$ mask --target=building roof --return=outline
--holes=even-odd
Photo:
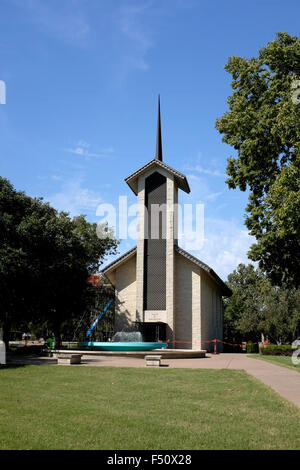
[[[158,168],[162,168],[173,175],[177,183],[178,187],[187,193],[190,193],[190,188],[187,180],[185,176],[162,161],[161,161],[156,158],[154,158],[126,178],[125,177],[125,181],[136,195],[138,194],[138,177],[145,172],[150,169]]]
[[[232,292],[229,288],[215,272],[215,271],[206,264],[200,260],[184,250],[177,245],[174,246],[175,251],[189,260],[206,271],[209,276],[216,282],[222,291],[224,296],[231,296]]]
[[[117,268],[120,265],[131,257],[136,254],[136,245],[135,247],[131,249],[122,255],[114,261],[105,266],[102,270],[102,273],[105,274],[107,272]]]
[[[203,269],[212,279],[220,288],[224,296],[231,296],[232,292],[229,288],[215,272],[215,271],[206,264],[200,260],[184,250],[177,245],[174,245],[174,248],[177,253],[183,256],[190,261]],[[114,270],[130,258],[136,254],[136,246],[131,249],[109,264],[101,271],[104,274],[109,271]]]

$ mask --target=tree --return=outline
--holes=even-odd
[[[33,283],[33,272],[30,268],[30,262],[28,258],[28,254],[22,247],[18,230],[19,225],[24,217],[26,213],[30,212],[31,201],[24,193],[16,192],[11,185],[6,179],[0,178],[0,320],[3,326],[3,341],[8,344],[8,337],[12,321],[14,320],[18,321],[23,317],[29,317],[33,312],[34,308],[33,303],[25,300],[34,297],[30,289]]]
[[[273,286],[267,276],[259,269],[255,269],[253,265],[249,265],[239,264],[238,268],[229,275],[227,283],[233,293],[231,297],[226,299],[224,317],[224,335],[228,340],[233,338],[237,341],[241,342],[243,340],[254,339],[263,341],[266,335],[274,343],[280,344],[285,343],[290,343],[300,335],[300,289]]]
[[[98,285],[89,285],[86,293],[84,310],[81,312],[80,316],[76,315],[73,315],[62,324],[61,329],[62,336],[64,340],[73,341],[86,341],[87,339],[86,333],[94,322],[98,315],[104,311],[104,309],[109,301],[114,298],[114,288],[108,283],[102,282]],[[113,336],[114,328],[114,302],[112,302],[91,333],[89,337],[89,341],[106,341]]]
[[[97,225],[88,223],[82,215],[71,220],[66,213],[59,213],[56,218],[51,220],[44,231],[44,236],[49,244],[45,258],[41,253],[38,260],[40,271],[46,281],[43,285],[44,289],[43,296],[43,307],[47,313],[48,322],[55,334],[56,344],[60,344],[61,324],[71,317],[80,317],[85,309],[88,299],[88,291],[89,287],[88,280],[90,274],[98,270],[105,256],[115,252],[117,244],[107,227],[103,229],[107,234],[106,238],[99,239],[96,232]]]
[[[299,222],[300,194],[300,39],[284,33],[278,33],[276,39],[260,50],[257,58],[230,57],[224,69],[232,75],[232,94],[228,99],[229,110],[220,118],[216,120],[216,127],[223,136],[222,140],[233,147],[237,151],[237,156],[228,158],[227,173],[229,177],[226,181],[229,188],[243,190],[249,189],[249,200],[246,209],[246,225],[252,235],[256,237],[256,244],[252,245],[248,254],[251,259],[258,262],[261,269],[267,273],[274,285],[286,284],[293,286],[300,286],[300,226]]]
[[[225,303],[224,322],[224,336],[228,339],[235,338],[235,341],[241,341],[247,339],[252,339],[256,338],[261,340],[265,333],[265,318],[263,308],[264,301],[263,296],[265,285],[267,281],[263,273],[258,269],[256,270],[253,265],[249,265],[239,264],[237,269],[228,275],[227,285],[229,286],[233,293],[231,297],[226,299]]]
[[[288,343],[291,344],[300,334],[300,289],[290,289],[284,286],[277,288],[279,287],[270,286],[264,293],[264,304],[263,309],[265,330],[269,338],[273,343],[280,344]]]
[[[288,166],[284,167],[274,182],[265,198],[264,207],[265,226],[267,227],[262,236],[258,238],[258,243],[252,246],[250,252],[250,257],[254,260],[260,260],[260,266],[269,274],[275,285],[282,285],[299,286],[300,272],[299,267],[300,255],[300,160],[291,162]]]
[[[5,342],[7,343],[10,328],[13,322],[17,322],[22,319],[45,321],[53,329],[59,344],[61,324],[73,315],[79,315],[84,310],[87,297],[89,275],[97,270],[106,255],[116,251],[117,243],[108,227],[102,227],[102,236],[100,240],[96,232],[97,226],[86,221],[84,215],[71,219],[67,213],[57,211],[41,199],[34,199],[27,196],[22,192],[17,192],[7,180],[0,177],[0,320],[3,325]]]

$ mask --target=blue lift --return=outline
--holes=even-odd
[[[89,337],[92,331],[95,327],[106,311],[110,305],[112,303],[113,299],[110,299],[108,303],[106,305],[104,309],[97,317],[93,323],[90,327],[86,334],[86,337]]]

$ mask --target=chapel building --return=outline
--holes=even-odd
[[[156,140],[156,154],[154,158],[131,174],[125,180],[138,199],[138,212],[137,245],[107,266],[103,271],[115,288],[115,332],[138,330],[142,332],[144,341],[162,341],[169,340],[169,348],[201,350],[212,351],[213,343],[208,342],[214,339],[223,340],[223,307],[222,296],[231,296],[231,291],[215,272],[210,267],[194,256],[179,247],[177,219],[178,189],[190,194],[188,181],[184,175],[168,165],[163,161],[161,132],[160,101],[158,101],[157,135]],[[222,343],[218,342],[218,351],[222,351]]]

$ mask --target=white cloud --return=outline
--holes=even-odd
[[[189,161],[184,169],[190,172],[187,177],[191,182],[191,196],[181,196],[184,202],[188,202],[194,205],[200,201],[210,204],[210,215],[214,205],[214,213],[220,213],[222,218],[212,216],[209,218],[204,215],[204,240],[202,245],[197,241],[196,234],[190,230],[180,242],[181,246],[214,269],[219,276],[225,280],[230,272],[234,270],[239,263],[254,263],[247,258],[247,253],[251,244],[255,243],[255,238],[250,236],[241,221],[231,220],[232,212],[229,205],[230,201],[227,189],[224,181],[226,176],[221,170],[217,159],[209,159],[210,168],[206,168],[203,162],[207,160],[199,153],[194,164]],[[211,205],[214,201],[218,201],[218,204]],[[193,224],[193,230],[195,230],[195,221]],[[221,176],[224,182],[219,181]],[[190,249],[187,245],[191,242]],[[199,248],[194,248],[197,243]]]
[[[201,174],[205,174],[211,176],[221,177],[226,178],[226,174],[223,173],[216,169],[210,169],[204,168],[199,165],[198,165],[191,167],[189,166],[185,168],[185,169],[189,171],[193,171]],[[195,178],[198,178],[196,177],[198,176],[194,175]]]
[[[223,192],[215,192],[217,193],[212,193],[205,196],[205,199],[208,201],[212,202],[216,200],[217,198],[223,194]]]
[[[114,153],[114,148],[110,147],[102,149],[99,153],[97,153],[89,151],[90,144],[82,140],[80,140],[74,148],[68,148],[62,149],[66,152],[73,153],[73,154],[89,158],[105,158],[110,154]]]
[[[49,201],[51,205],[55,207],[57,210],[69,212],[72,217],[77,216],[81,214],[85,214],[92,211],[95,213],[96,206],[102,202],[103,202],[101,197],[93,191],[87,188],[82,188],[80,180],[76,180],[69,182],[65,183],[62,189],[57,193],[44,199]]]
[[[194,174],[187,174],[187,179],[190,183],[191,189],[191,195],[187,196],[190,203],[196,202],[200,200],[204,202],[205,201],[209,203],[214,201],[222,195],[225,191],[214,191],[215,184],[214,186],[208,179],[203,176],[198,175]],[[219,188],[220,184],[216,187]]]
[[[194,181],[198,182],[201,181],[201,178],[198,176],[194,174],[188,174],[186,175],[188,180]]]
[[[193,250],[192,254],[200,259],[211,267],[221,278],[226,279],[229,273],[233,271],[237,267],[239,263],[254,263],[247,258],[247,253],[251,244],[256,240],[248,234],[247,230],[234,221],[228,221],[221,219],[205,219],[204,233],[205,235],[203,246],[200,250]]]

